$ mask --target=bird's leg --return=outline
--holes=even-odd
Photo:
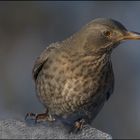
[[[70,133],[76,133],[82,130],[82,129],[85,124],[85,120],[84,119],[80,119],[76,121],[69,132]]]
[[[48,111],[47,109],[45,113],[36,114],[31,112],[26,114],[25,119],[25,121],[28,117],[32,117],[30,118],[36,121],[35,122],[36,124],[39,120],[46,121],[51,121],[49,122],[55,121],[55,117],[54,119],[48,112]]]

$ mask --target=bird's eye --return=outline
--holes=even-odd
[[[110,37],[111,33],[110,31],[105,31],[103,32],[106,37]]]

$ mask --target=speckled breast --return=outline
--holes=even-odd
[[[94,110],[98,111],[104,103],[105,101],[112,92],[114,79],[111,64],[97,61],[94,61],[87,58],[86,59],[82,58],[76,59],[77,61],[68,58],[63,56],[63,60],[62,57],[56,59],[50,60],[47,61],[44,65],[42,69],[37,78],[36,83],[37,95],[42,103],[48,108],[50,113],[52,114],[59,115],[66,115],[71,114],[75,112],[81,112],[82,110],[85,112],[89,110],[91,112]],[[104,65],[101,64],[104,63]]]

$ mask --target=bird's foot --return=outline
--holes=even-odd
[[[69,132],[70,133],[77,133],[82,130],[84,125],[85,125],[85,120],[83,119],[79,119],[81,120],[77,120],[74,124]]]
[[[39,114],[37,114],[30,112],[31,113],[27,113],[25,117],[25,119],[26,121],[28,117],[29,117],[34,120],[35,120],[35,124],[36,123],[39,121],[51,121],[49,122],[55,121],[55,117],[54,119],[50,114],[49,116],[48,112],[43,113]]]

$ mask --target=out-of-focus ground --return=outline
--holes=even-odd
[[[128,29],[140,32],[140,19],[139,15],[140,11],[140,2],[136,1],[109,1],[111,2],[103,1],[78,1],[71,2],[67,1],[60,2],[60,1],[55,2],[45,1],[24,2],[20,1],[7,2],[1,1],[0,4],[0,118],[2,119],[20,116],[24,118],[25,114],[30,111],[35,112],[42,112],[44,109],[36,97],[35,93],[34,84],[31,73],[34,62],[36,58],[47,45],[53,42],[62,40],[70,36],[88,22],[97,17],[107,17],[115,19],[123,23]],[[140,79],[140,41],[129,41],[124,43],[114,50],[112,57],[115,76],[115,89],[114,93],[104,107],[95,120],[93,124],[96,128],[112,135],[113,138],[140,138],[139,130],[140,130]]]

